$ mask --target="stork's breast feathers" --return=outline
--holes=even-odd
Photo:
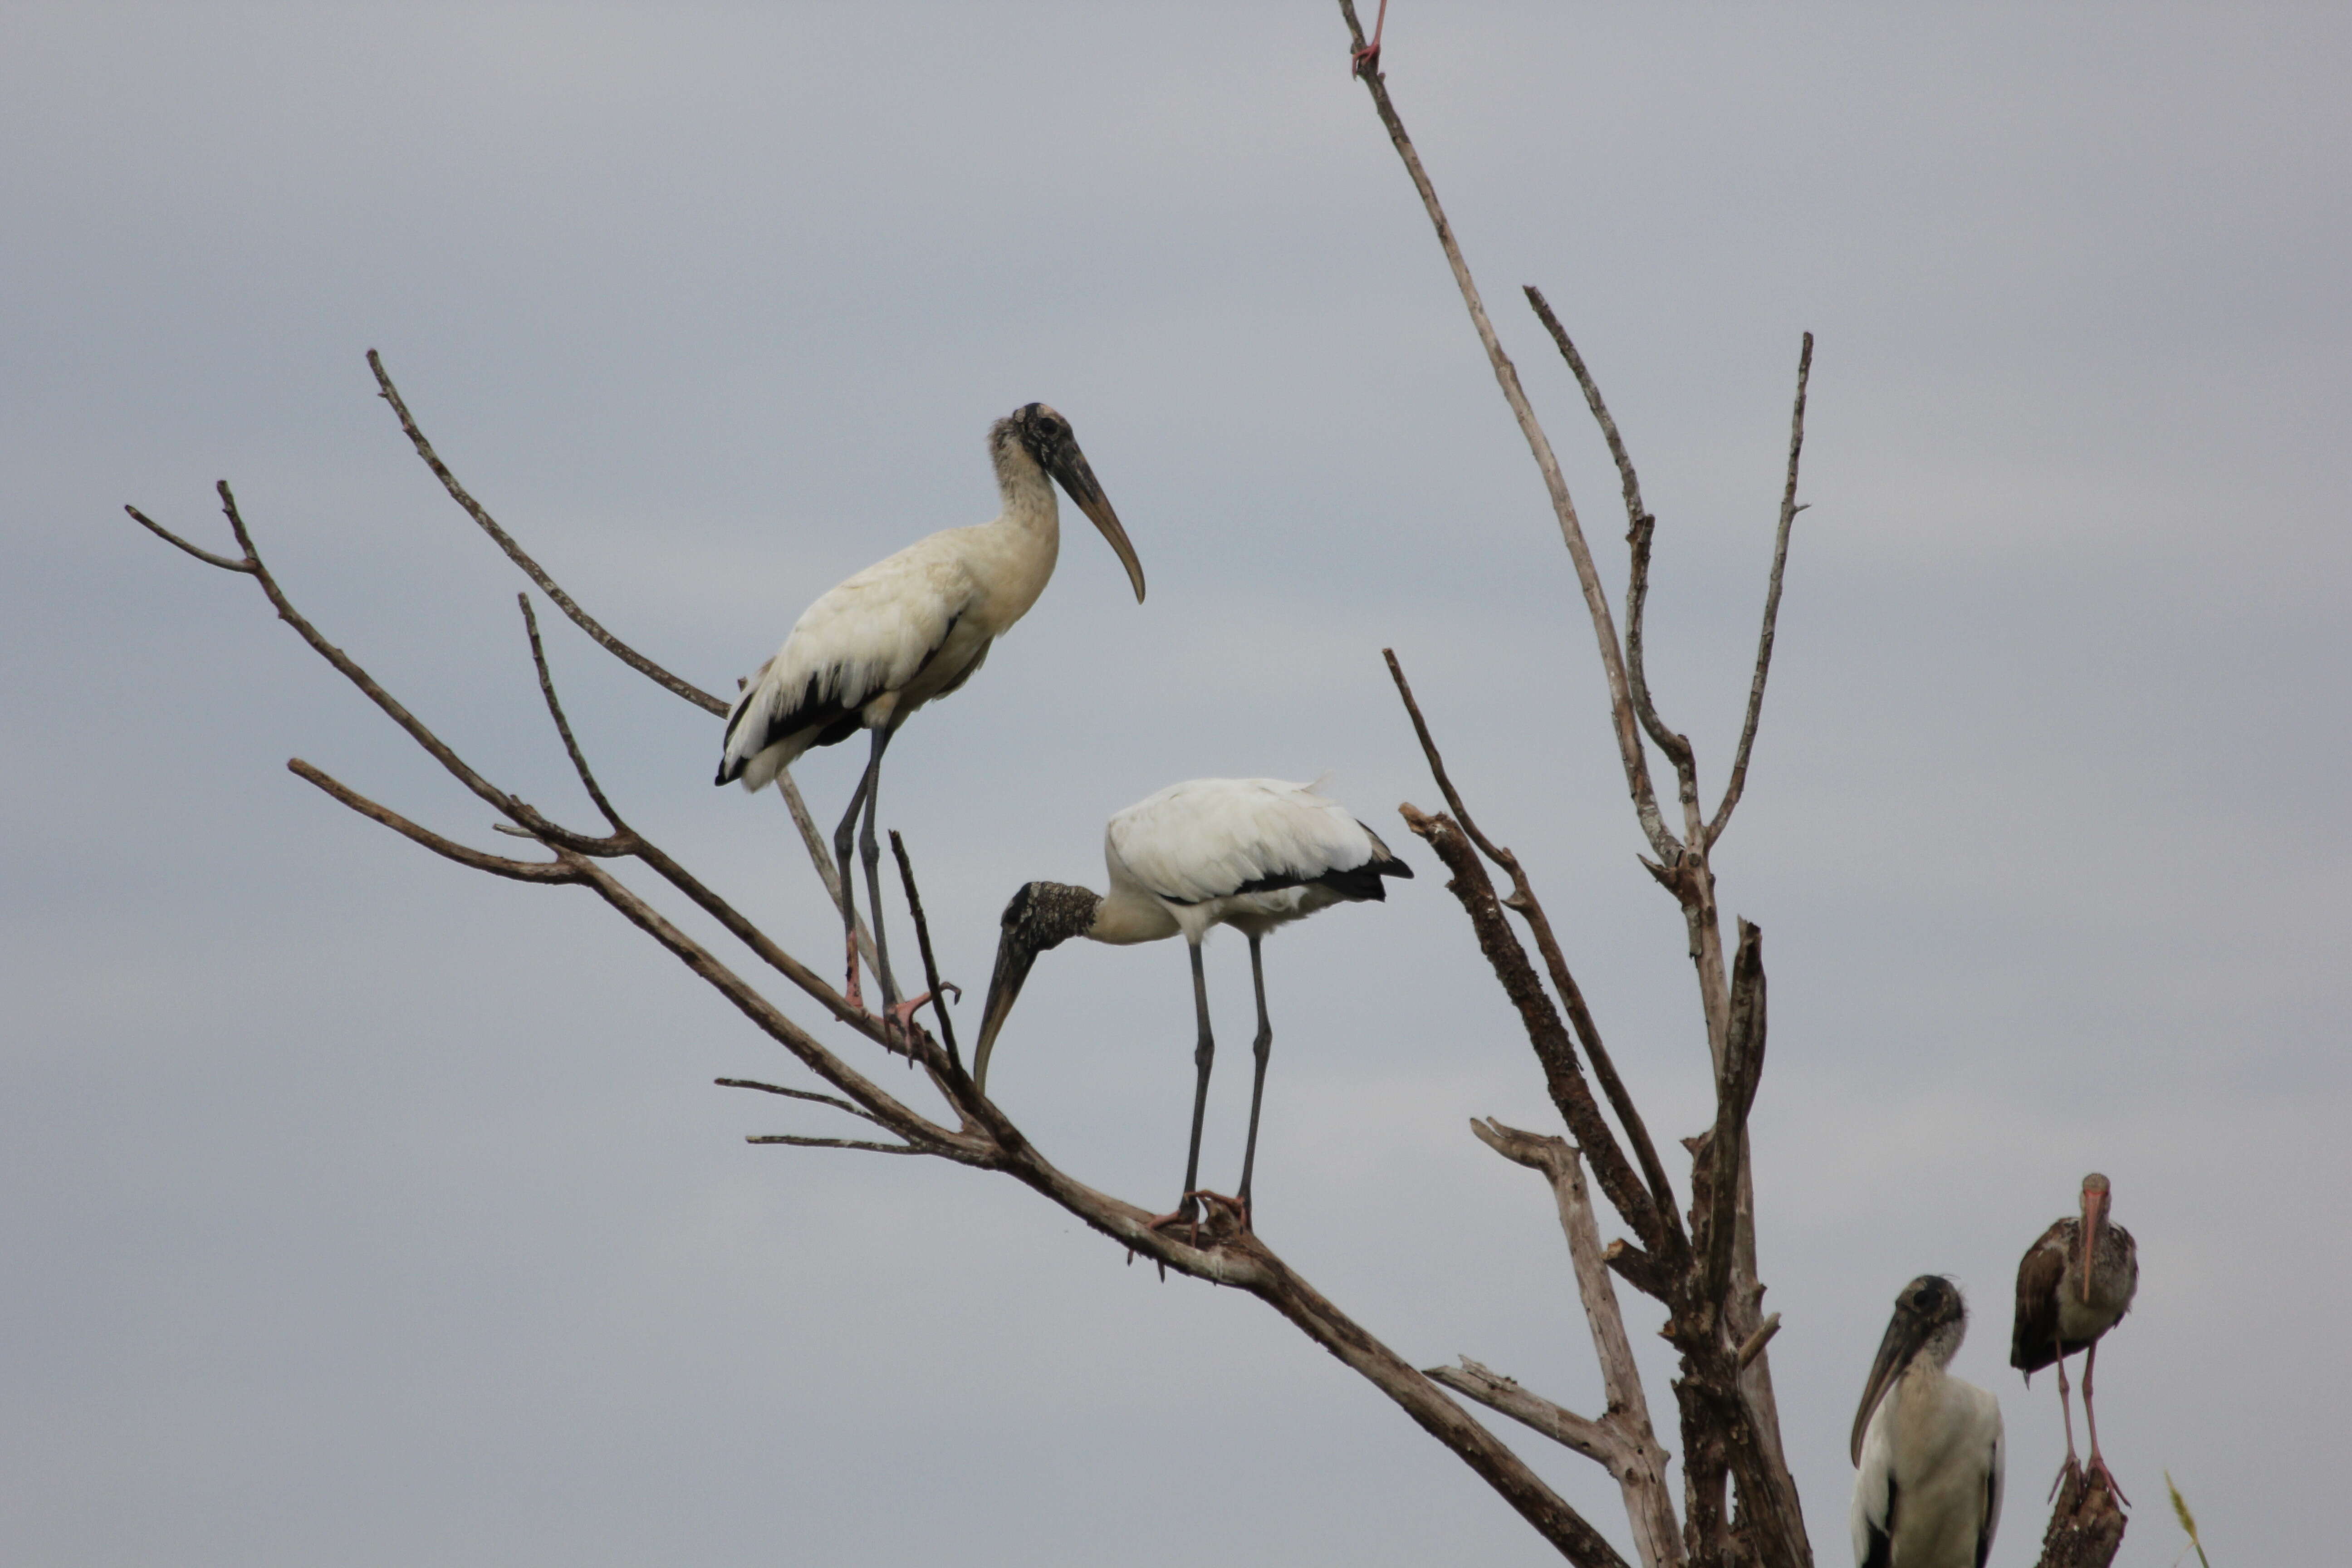
[[[1115,862],[1156,896],[1184,905],[1311,882],[1333,883],[1345,898],[1379,898],[1381,873],[1411,875],[1345,807],[1294,783],[1262,780],[1197,780],[1171,786],[1114,816],[1108,829],[1107,847]]]

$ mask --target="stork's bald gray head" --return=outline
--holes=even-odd
[[[1000,946],[984,1008],[981,1035],[975,1052],[973,1072],[976,1086],[984,1093],[987,1069],[993,1046],[1038,953],[1050,950],[1071,938],[1087,934],[1104,901],[1100,896],[1085,888],[1037,880],[1024,886],[1011,899],[1001,918]]]
[[[1145,598],[1145,581],[1140,563],[1116,514],[1078,446],[1067,419],[1044,403],[1030,403],[993,424],[990,432],[990,451],[1001,476],[1008,476],[1023,457],[1033,462],[1063,489],[1096,525],[1122,562],[1139,603]]]
[[[1944,1277],[1924,1275],[1914,1279],[1897,1295],[1893,1314],[1870,1373],[1852,1431],[1851,1452],[1854,1463],[1859,1464],[1863,1441],[1871,1416],[1894,1383],[1916,1361],[1924,1357],[1940,1370],[1950,1362],[1966,1335],[1967,1309],[1958,1284]]]

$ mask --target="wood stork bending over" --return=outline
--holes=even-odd
[[[1870,1373],[1853,1426],[1851,1453],[1859,1470],[1849,1519],[1858,1568],[1983,1568],[1997,1528],[2003,1493],[2004,1442],[1999,1404],[1991,1393],[1948,1375],[1947,1368],[1966,1335],[1967,1311],[1959,1289],[1947,1278],[1922,1275],[1903,1289]]]
[[[802,615],[780,650],[747,682],[729,718],[715,783],[759,791],[809,748],[843,742],[862,729],[871,732],[869,762],[834,837],[848,952],[848,999],[860,1003],[849,855],[853,827],[863,809],[862,858],[886,1011],[898,1000],[890,976],[878,890],[876,822],[880,760],[896,731],[922,704],[956,689],[980,668],[994,639],[1007,631],[1034,605],[1054,572],[1059,540],[1056,480],[1093,521],[1122,561],[1139,604],[1146,589],[1136,552],[1062,415],[1033,402],[993,424],[987,437],[1003,503],[1001,516],[989,523],[939,531],[856,574],[824,594]]]
[[[2056,1220],[2026,1253],[2019,1267],[2011,1363],[2030,1379],[2032,1372],[2056,1363],[2070,1468],[2077,1462],[2073,1441],[2063,1357],[2087,1349],[2082,1386],[2090,1434],[2091,1468],[2115,1484],[2101,1458],[2093,1407],[2093,1377],[2097,1342],[2129,1310],[2137,1284],[2137,1246],[2129,1232],[2106,1221],[2111,1185],[2105,1175],[2094,1172],[2082,1179],[2079,1217]]]
[[[984,1091],[990,1053],[1037,955],[1075,936],[1118,945],[1154,941],[1181,933],[1188,944],[1197,1018],[1196,1091],[1182,1199],[1171,1219],[1195,1217],[1199,1156],[1213,1047],[1200,946],[1212,926],[1233,925],[1248,938],[1258,1019],[1252,1106],[1238,1198],[1247,1217],[1261,1103],[1272,1037],[1263,977],[1261,943],[1271,930],[1340,902],[1385,900],[1382,878],[1413,876],[1372,831],[1311,785],[1265,779],[1200,779],[1172,785],[1111,816],[1104,837],[1109,893],[1051,882],[1030,882],[1014,894],[1001,918],[1001,938],[974,1060],[975,1083]]]

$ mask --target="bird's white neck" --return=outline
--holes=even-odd
[[[1055,542],[1058,539],[1058,503],[1054,482],[1025,447],[1015,442],[1008,442],[997,452],[995,464],[1003,510],[998,521]]]
[[[1176,933],[1181,928],[1161,901],[1144,893],[1114,886],[1109,895],[1103,900],[1086,934],[1088,939],[1108,944],[1123,945],[1159,940]]]

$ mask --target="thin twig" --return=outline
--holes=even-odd
[[[554,688],[534,613],[526,593],[517,594],[541,690],[567,753],[584,789],[614,831],[625,831],[625,825],[602,790],[572,731]]]
[[[125,504],[124,510],[133,520],[164,541],[192,556],[217,568],[242,574],[255,574],[258,569],[258,563],[248,555],[245,560],[236,560],[212,552],[196,546],[161,526],[134,506]]]
[[[835,1096],[756,1080],[722,1077],[713,1080],[717,1086],[745,1089],[824,1105],[879,1125],[884,1125],[877,1119],[851,1102]]]
[[[874,1142],[781,1134],[746,1135],[746,1143],[856,1150],[904,1155],[927,1154],[934,1152],[909,1144],[891,1144]]]
[[[1613,724],[1630,793],[1647,839],[1662,858],[1671,858],[1680,847],[1661,816],[1637,730],[1627,679],[1612,612],[1559,462],[1524,391],[1513,363],[1501,346],[1433,187],[1391,101],[1381,72],[1370,69],[1360,74],[1429,216],[1498,384],[1520,427],[1547,487],[1565,544],[1572,559],[1593,629],[1611,698]],[[1355,47],[1361,49],[1366,42],[1351,0],[1339,0]]]
[[[939,976],[929,931],[909,857],[898,830],[893,829],[888,833],[916,931],[927,985],[950,1064],[959,1075],[964,1071],[947,1006],[946,991],[955,989],[961,1001],[961,988],[943,984]]]
[[[440,856],[468,868],[509,879],[553,883],[578,881],[578,876],[562,862],[527,862],[488,855],[446,838],[361,795],[300,758],[289,759],[288,769],[354,812],[388,827]]]
[[[1802,339],[1783,493],[1759,643],[1742,731],[1724,795],[1705,836],[1707,847],[1721,836],[1744,790],[1745,778],[1759,722],[1775,638],[1777,617],[1793,519],[1801,507],[1796,500],[1813,335],[1807,331]]]
[[[727,715],[732,705],[667,671],[619,639],[580,607],[466,489],[436,451],[410,413],[374,349],[367,352],[367,361],[378,383],[381,395],[389,403],[414,447],[452,498],[575,624],[622,661],[675,694],[715,714]]]
[[[1754,1363],[1780,1330],[1781,1322],[1780,1314],[1777,1311],[1769,1315],[1742,1345],[1738,1355],[1738,1364],[1743,1371]]]

